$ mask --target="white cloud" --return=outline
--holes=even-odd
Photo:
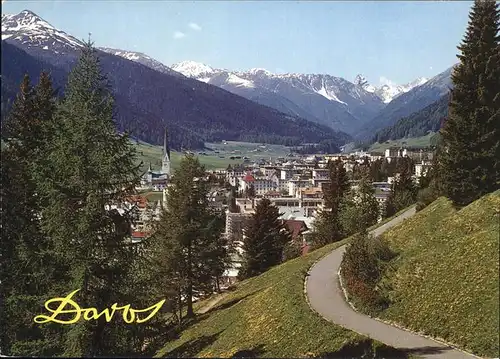
[[[383,76],[380,76],[379,81],[380,85],[387,85],[392,86],[390,85],[395,85],[395,83],[387,78]]]
[[[190,24],[189,22],[189,27],[194,30],[196,31],[200,31],[202,30],[201,26],[196,23],[192,22]]]
[[[433,70],[433,67],[431,66],[428,68],[431,70]]]
[[[184,33],[179,31],[175,31],[173,35],[173,38],[176,39],[180,39],[185,37],[187,35]]]

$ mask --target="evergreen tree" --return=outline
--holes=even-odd
[[[449,107],[449,114],[441,132],[444,148],[441,159],[442,163],[442,184],[445,194],[457,205],[466,205],[485,194],[500,189],[500,95],[498,90],[500,81],[500,13],[498,3],[492,0],[476,0],[470,13],[468,27],[462,43],[458,48],[461,52],[458,56],[460,62],[455,68],[452,74],[452,79],[454,86]]]
[[[328,162],[329,176],[329,184],[325,188],[324,195],[325,203],[325,207],[329,209],[334,213],[337,213],[341,201],[346,192],[349,190],[349,180],[344,166],[341,160],[336,160],[338,161]]]
[[[287,243],[291,241],[290,234],[284,226],[279,218],[280,214],[278,208],[272,205],[269,199],[263,198],[257,205],[254,213],[245,230],[245,237],[243,241],[244,260],[238,275],[241,279],[252,277],[261,274],[273,266],[281,263],[284,248]]]
[[[59,271],[67,275],[68,281],[60,281],[55,286],[61,296],[80,288],[76,298],[79,304],[86,307],[108,308],[114,303],[133,303],[141,305],[139,292],[131,286],[135,259],[139,256],[134,246],[130,241],[130,224],[132,220],[127,212],[121,213],[111,207],[114,203],[120,205],[139,183],[139,172],[135,162],[135,151],[127,136],[117,133],[113,110],[113,98],[106,78],[101,72],[99,60],[90,41],[83,48],[78,62],[69,75],[64,99],[58,107],[56,118],[57,130],[42,174],[41,194],[45,205],[42,212],[43,231],[55,241],[55,250],[58,254],[58,260],[67,265]],[[133,340],[134,332],[129,330],[126,323],[116,320],[108,323],[102,315],[98,320],[89,322],[81,321],[69,327],[63,344],[63,355],[79,356],[122,355],[140,351],[142,344]]]
[[[233,186],[232,185],[230,191],[228,209],[230,213],[238,213],[239,211],[239,209],[236,203],[237,193],[236,188]]]
[[[417,194],[417,203],[416,210],[420,211],[435,200],[442,195],[443,191],[440,186],[441,183],[440,178],[442,171],[440,157],[441,159],[442,145],[439,139],[436,143],[436,148],[434,153],[432,166],[429,169],[425,175],[420,178],[419,185],[419,190]]]
[[[382,159],[378,159],[376,160],[371,162],[370,165],[370,172],[371,180],[374,182],[386,181],[387,180],[387,176],[385,176],[382,170],[382,164],[384,160]]]
[[[339,210],[341,201],[348,192],[350,187],[347,173],[342,162],[340,160],[328,163],[329,171],[329,184],[324,187],[324,193],[325,207],[318,215],[315,222],[315,229],[312,237],[313,247],[317,248],[319,247],[342,239],[343,235],[339,219]]]
[[[46,300],[50,298],[50,289],[54,281],[59,279],[50,240],[41,231],[39,218],[41,203],[36,179],[37,165],[45,159],[41,151],[47,141],[42,135],[45,123],[51,120],[53,109],[52,87],[46,75],[42,74],[40,83],[35,90],[31,87],[29,77],[25,76],[21,85],[20,91],[3,126],[2,136],[7,146],[2,150],[2,189],[1,198],[2,238],[1,249],[2,276],[0,280],[3,307],[2,314],[0,344],[3,352],[15,355],[55,355],[60,347],[60,339],[63,327],[51,324],[42,327],[33,322],[33,318]],[[47,88],[51,95],[47,96],[45,101],[41,101],[41,88]],[[41,103],[46,106],[42,111],[40,107]]]
[[[413,180],[414,162],[409,158],[405,157],[399,159],[397,165],[394,183],[393,183],[391,192],[385,204],[384,217],[390,217],[399,211],[415,203],[417,192],[417,188]]]
[[[339,214],[339,220],[341,224],[344,235],[350,235],[366,229],[377,222],[380,212],[378,203],[374,195],[375,193],[369,173],[369,169],[365,168],[361,175],[362,176],[357,188],[350,191],[350,192],[344,199],[341,204],[341,208]]]
[[[255,193],[255,188],[253,183],[249,183],[251,184],[245,189],[245,194],[247,198],[255,198],[256,192]]]
[[[160,277],[159,287],[170,288],[172,283],[177,290],[180,306],[184,305],[184,300],[187,310],[187,317],[194,317],[193,302],[193,297],[213,292],[216,287],[215,283],[226,268],[228,253],[225,243],[221,235],[224,223],[209,206],[208,200],[209,184],[205,179],[206,175],[204,168],[194,156],[188,155],[182,159],[179,169],[175,173],[167,194],[167,204],[153,233],[154,249],[153,259],[164,272]]]

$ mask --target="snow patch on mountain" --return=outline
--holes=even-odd
[[[373,93],[377,90],[376,89],[373,85],[369,84],[367,80],[363,75],[359,74],[355,77],[354,84],[355,84],[361,87],[366,91],[372,93]]]
[[[2,40],[10,39],[14,39],[24,43],[29,43],[33,46],[63,45],[73,49],[77,49],[83,47],[83,42],[57,29],[49,23],[32,12],[28,10],[24,10],[18,14],[6,14],[2,15]]]
[[[183,74],[184,76],[195,78],[203,74],[210,74],[215,72],[215,70],[209,66],[193,61],[183,61],[170,66],[173,70]]]
[[[229,83],[235,85],[239,87],[244,87],[253,88],[256,86],[251,81],[244,79],[233,74],[229,74],[227,80],[226,79],[227,83]]]
[[[128,51],[110,48],[104,47],[99,47],[100,50],[114,55],[119,56],[124,58],[141,64],[160,72],[183,77],[183,75],[173,70],[162,63],[147,55],[143,53],[134,51]]]
[[[246,72],[252,75],[259,75],[259,74],[267,76],[271,76],[274,74],[269,71],[265,69],[261,68],[253,68],[249,70]]]

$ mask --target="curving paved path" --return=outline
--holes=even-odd
[[[306,292],[311,308],[327,320],[346,328],[396,348],[404,350],[420,357],[435,359],[439,358],[454,359],[477,358],[476,356],[454,349],[430,339],[381,322],[354,311],[346,301],[339,282],[338,272],[346,245],[338,248],[315,264],[311,269],[306,280]],[[391,227],[398,224],[415,213],[415,208],[413,207],[387,223],[370,232],[373,236],[377,236]]]

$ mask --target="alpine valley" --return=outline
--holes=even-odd
[[[406,85],[385,84],[379,87],[371,86],[361,74],[351,81],[327,74],[275,74],[260,68],[243,71],[220,69],[192,61],[186,61],[168,66],[143,53],[101,46],[98,51],[103,69],[108,75],[114,94],[117,107],[117,122],[120,130],[129,130],[134,137],[153,144],[161,144],[164,125],[169,127],[173,148],[202,148],[205,142],[233,140],[294,145],[327,141],[337,147],[353,140],[370,140],[377,131],[394,125],[401,119],[421,110],[443,98],[451,85],[451,68],[430,79],[419,78]],[[50,24],[28,9],[14,15],[2,15],[2,117],[16,93],[18,85],[26,71],[35,82],[41,70],[50,70],[56,88],[61,87],[78,56],[83,42]]]

